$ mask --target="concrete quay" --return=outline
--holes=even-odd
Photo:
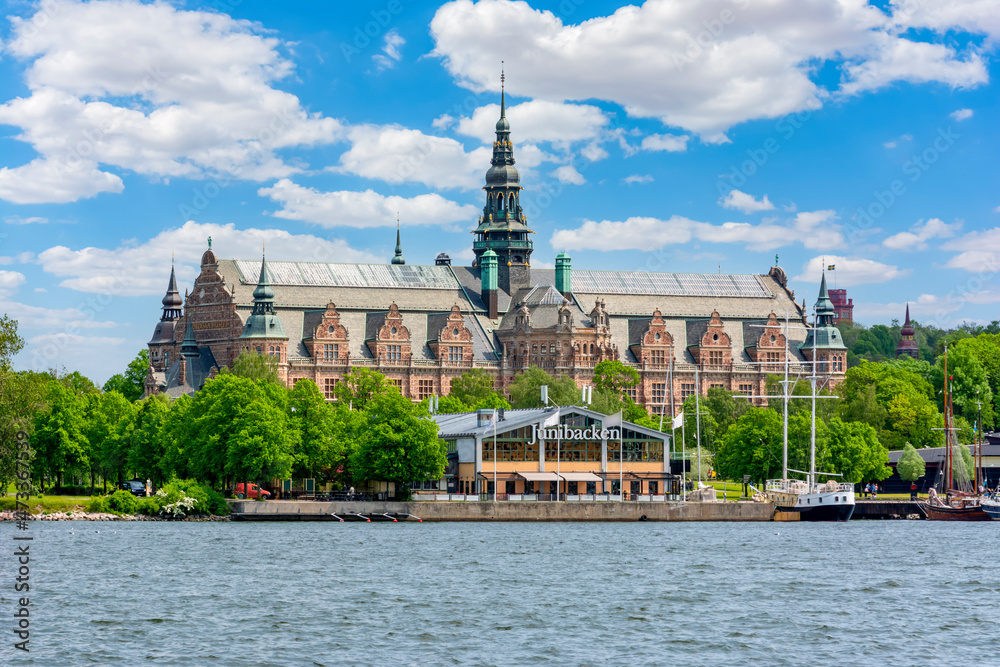
[[[235,520],[260,521],[339,521],[392,520],[452,521],[563,522],[692,521],[771,521],[775,508],[771,503],[675,502],[573,502],[503,501],[499,502],[481,501],[341,502],[228,500]]]

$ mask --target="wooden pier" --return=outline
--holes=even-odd
[[[857,500],[852,519],[858,520],[865,519],[874,519],[883,520],[916,518],[921,519],[927,519],[921,505],[921,501],[899,500],[876,500]]]

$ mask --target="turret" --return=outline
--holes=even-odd
[[[529,235],[534,233],[527,226],[523,210],[520,204],[520,177],[514,165],[513,146],[510,140],[510,124],[506,118],[505,104],[504,79],[501,75],[502,86],[500,118],[496,125],[496,134],[490,168],[485,179],[486,204],[483,209],[483,214],[475,231],[474,250],[476,257],[475,264],[479,265],[485,252],[490,249],[497,255],[498,271],[498,287],[511,294],[521,288],[530,286],[530,256],[534,247]]]
[[[846,357],[847,351],[838,328],[834,325],[835,309],[829,297],[824,271],[822,278],[818,297],[815,306],[814,326],[808,331],[805,341],[799,345],[799,350],[807,360],[814,362],[813,367],[818,374],[837,374],[842,376],[846,369]]]
[[[561,252],[556,258],[555,263],[555,288],[566,297],[571,299],[572,293],[571,259],[565,252]]]
[[[405,265],[405,260],[402,254],[401,240],[400,235],[400,231],[397,223],[397,232],[396,239],[395,254],[391,261],[391,265]]]
[[[497,319],[498,315],[498,263],[497,254],[491,250],[487,250],[483,254],[480,261],[481,275],[481,292],[483,301],[486,306],[490,319]]]
[[[916,333],[914,328],[911,323],[908,304],[906,307],[905,321],[900,331],[901,339],[896,348],[896,358],[906,355],[915,359],[919,359],[919,346],[915,338]]]

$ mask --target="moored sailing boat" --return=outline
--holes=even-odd
[[[952,427],[952,408],[948,383],[947,352],[946,347],[944,359],[944,403],[945,463],[943,473],[943,499],[935,488],[931,488],[927,501],[922,505],[928,520],[955,521],[988,521],[991,517],[984,509],[981,497],[977,493],[979,482],[980,463],[978,445],[976,460],[973,465],[973,471],[969,471],[959,448],[964,446],[959,443]]]

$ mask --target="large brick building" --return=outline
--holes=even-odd
[[[162,315],[149,346],[151,364],[146,383],[147,393],[189,394],[247,349],[276,357],[282,380],[290,384],[302,378],[312,379],[329,398],[343,374],[357,367],[378,369],[413,400],[449,393],[451,380],[473,367],[492,372],[501,391],[522,371],[534,365],[589,385],[597,362],[615,358],[639,370],[641,381],[631,396],[653,412],[676,412],[684,398],[717,386],[755,396],[763,396],[767,374],[783,370],[786,348],[795,367],[810,360],[836,384],[846,368],[846,350],[833,323],[834,311],[824,277],[816,307],[815,328],[805,335],[806,309],[797,304],[784,271],[776,265],[763,275],[697,274],[574,270],[569,255],[557,255],[554,271],[531,268],[532,235],[519,202],[521,189],[503,102],[490,167],[486,176],[486,202],[475,229],[473,266],[453,266],[443,253],[433,265],[406,265],[398,235],[395,256],[389,265],[375,265],[218,259],[210,244],[202,257],[200,274],[182,300],[172,271]],[[786,346],[785,317],[792,321]]]

